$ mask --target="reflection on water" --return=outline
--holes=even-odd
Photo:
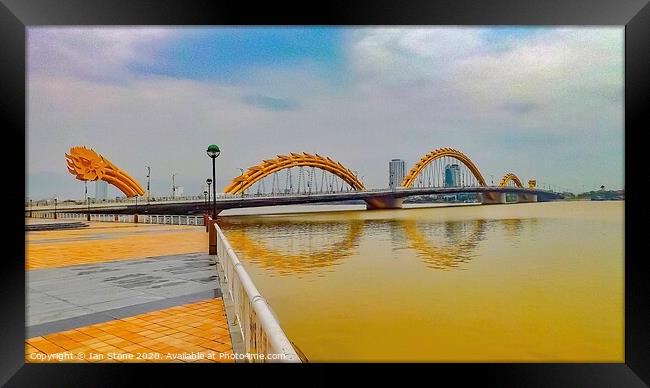
[[[347,223],[301,221],[297,222],[286,222],[280,221],[251,224],[247,223],[236,224],[226,220],[219,223],[227,233],[228,239],[239,254],[247,258],[251,262],[273,271],[280,275],[287,275],[297,273],[309,273],[328,267],[335,266],[351,254],[352,250],[358,245],[358,241],[363,229],[363,222],[358,220]],[[273,236],[274,240],[270,240],[264,236]],[[276,248],[278,239],[283,242]]]
[[[486,228],[503,226],[504,235],[514,238],[518,236],[522,226],[522,219],[487,220],[482,219],[439,222],[408,219],[374,221],[366,220],[313,221],[291,220],[273,218],[260,223],[258,219],[253,221],[249,218],[244,221],[225,219],[220,222],[231,243],[249,262],[257,264],[272,271],[279,275],[289,275],[295,273],[310,273],[340,264],[343,260],[353,254],[363,233],[372,230],[373,238],[383,239],[389,237],[396,249],[408,248],[413,250],[415,254],[428,268],[448,270],[457,268],[477,256],[476,247],[483,238]]]
[[[600,361],[621,362],[623,355],[623,202],[588,202],[468,206],[460,208],[423,208],[377,211],[345,211],[280,215],[223,217],[220,223],[228,239],[276,314],[290,339],[313,361]]]
[[[504,231],[507,236],[516,237],[519,235],[522,229],[522,219],[516,218],[511,219],[505,219],[500,221],[504,228]]]
[[[437,269],[451,269],[458,268],[461,264],[469,261],[477,255],[476,246],[482,240],[486,224],[486,220],[462,221],[450,221],[442,223],[426,222],[417,222],[413,220],[406,220],[401,223],[410,248],[414,250],[417,256],[425,263],[428,268]]]

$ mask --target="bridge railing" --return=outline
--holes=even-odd
[[[204,195],[186,195],[174,197],[166,196],[152,197],[148,199],[145,197],[133,197],[129,198],[123,197],[118,197],[114,199],[103,199],[89,198],[88,203],[84,200],[68,200],[58,201],[59,208],[82,206],[86,206],[90,203],[90,207],[95,207],[103,205],[131,205],[146,206],[146,204],[153,204],[171,202],[198,201],[204,201]],[[30,202],[28,201],[25,202],[25,209],[27,209],[31,206],[35,209],[41,210],[45,208],[53,208],[56,202],[52,199],[42,199]]]
[[[138,223],[159,224],[184,225],[189,225],[204,226],[204,216],[178,215],[138,215]]]
[[[258,355],[246,359],[251,362],[301,362],[302,360],[287,337],[270,307],[258,290],[218,225],[215,222],[214,226],[216,234],[216,253],[220,271],[223,275],[224,285],[226,290],[232,298],[237,322],[241,330],[244,344],[244,349],[247,355]]]
[[[134,223],[156,224],[177,225],[187,225],[204,226],[204,216],[182,215],[137,215],[137,222],[136,215],[128,214],[90,214],[90,218],[87,213],[72,213],[62,212],[57,214],[56,218],[60,219],[86,221],[103,222]],[[33,211],[31,218],[55,219],[53,212],[39,211]],[[26,212],[26,216],[29,216],[29,212]]]

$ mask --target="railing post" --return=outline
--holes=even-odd
[[[209,255],[216,255],[217,253],[217,234],[216,229],[214,226],[215,221],[213,221],[211,217],[208,217],[209,232]]]

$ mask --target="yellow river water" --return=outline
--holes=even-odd
[[[441,361],[552,362],[575,361],[622,362],[624,352],[624,202],[564,202],[370,211],[356,210],[276,215],[223,216],[222,228],[260,290],[269,302],[288,336],[310,361]]]

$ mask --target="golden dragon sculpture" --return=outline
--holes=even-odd
[[[123,192],[128,197],[140,196],[144,195],[144,190],[137,181],[124,171],[119,168],[104,156],[84,146],[71,147],[69,153],[65,153],[68,171],[79,180],[86,181],[93,181],[102,180],[113,185]]]

